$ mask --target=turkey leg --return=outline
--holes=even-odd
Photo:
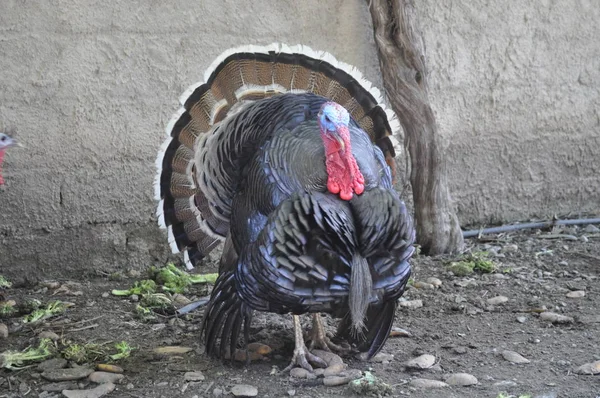
[[[349,350],[332,342],[326,335],[321,315],[318,313],[312,314],[312,325],[310,349],[317,348],[325,350],[330,352],[332,351],[342,353],[347,353]]]
[[[311,372],[313,371],[313,367],[310,365],[309,361],[319,367],[327,368],[327,363],[322,359],[309,351],[305,344],[301,327],[300,319],[298,315],[292,315],[294,328],[295,342],[295,347],[291,363],[282,372],[287,372],[297,365]]]

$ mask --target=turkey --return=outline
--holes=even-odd
[[[5,153],[8,148],[16,146],[22,146],[16,139],[14,136],[14,132],[10,132],[0,132],[0,189],[4,188],[5,181],[3,177],[2,170],[3,162]]]
[[[411,272],[408,261],[413,253],[414,231],[411,218],[392,184],[395,151],[393,134],[399,127],[397,120],[381,103],[380,94],[355,68],[303,46],[270,45],[265,47],[249,46],[228,50],[214,61],[204,76],[205,82],[191,87],[181,96],[182,107],[167,126],[168,137],[158,153],[155,191],[159,224],[166,229],[173,253],[181,252],[189,269],[197,264],[223,240],[219,274],[204,314],[202,333],[207,354],[224,358],[247,346],[253,310],[293,315],[295,347],[290,367],[298,365],[312,371],[310,363],[324,367],[324,361],[310,352],[304,342],[299,315],[313,313],[312,345],[328,349],[341,349],[325,335],[319,312],[341,318],[336,337],[349,343],[367,359],[378,353],[387,339],[394,317],[397,300],[403,293]]]

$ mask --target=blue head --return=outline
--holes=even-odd
[[[13,146],[21,146],[14,137],[13,134],[0,132],[0,151],[1,151]]]
[[[349,114],[347,110],[342,106],[334,102],[325,102],[321,107],[319,114],[319,123],[322,129],[328,132],[333,132],[337,131],[340,127],[347,128],[349,123]]]

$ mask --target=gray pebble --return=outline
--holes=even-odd
[[[447,384],[454,386],[468,386],[478,384],[478,381],[476,377],[470,374],[466,373],[456,373],[448,376],[445,380]]]
[[[596,362],[588,363],[582,365],[575,370],[575,373],[582,375],[595,375],[600,374],[600,361],[594,361]]]
[[[106,384],[101,384],[96,387],[92,389],[82,390],[63,390],[62,394],[68,398],[99,398],[115,390],[115,385],[111,383],[104,383]]]
[[[239,385],[234,385],[231,390],[231,392],[234,396],[239,397],[253,397],[258,395],[258,391],[256,387],[251,385],[243,384],[237,384]]]
[[[487,303],[491,305],[499,305],[508,302],[509,299],[507,297],[503,296],[497,296],[487,300]]]
[[[417,378],[410,381],[410,384],[412,387],[425,389],[432,388],[440,388],[446,387],[450,386],[446,383],[442,381],[429,379],[419,378]]]
[[[84,367],[75,367],[77,368],[56,369],[48,370],[44,371],[41,375],[44,379],[51,381],[64,381],[77,380],[85,378],[89,376],[93,372],[91,369]]]
[[[77,389],[77,385],[75,382],[69,381],[65,381],[63,382],[59,382],[46,384],[41,386],[41,390],[51,392],[59,392],[64,390]]]
[[[503,381],[499,381],[493,384],[494,387],[503,388],[512,387],[517,386],[517,383],[511,380],[501,380]]]
[[[527,359],[518,353],[514,351],[506,350],[505,349],[502,353],[503,358],[508,361],[512,363],[519,364],[523,364],[530,363],[530,360]]]
[[[423,301],[419,299],[417,300],[411,300],[399,301],[399,306],[409,309],[415,309],[423,307]]]
[[[394,358],[394,354],[384,353],[381,352],[377,354],[370,360],[373,362],[378,363],[391,362]]]
[[[205,377],[201,371],[195,371],[191,372],[186,372],[184,375],[184,380],[187,381],[197,382],[206,380],[205,379]]]
[[[57,341],[60,337],[55,333],[51,331],[42,331],[39,335],[39,337],[40,339],[47,338],[51,339],[53,341]]]
[[[600,229],[594,225],[592,224],[588,224],[583,230],[584,232],[589,233],[599,233],[600,231]]]
[[[120,382],[124,378],[123,374],[114,373],[99,371],[95,371],[89,375],[88,379],[93,382],[98,384],[111,383],[116,384]]]
[[[304,368],[296,367],[297,368],[292,368],[290,371],[290,376],[296,378],[303,379],[307,378],[307,377],[310,372]]]
[[[37,366],[37,370],[42,371],[40,372],[49,371],[65,368],[67,365],[67,360],[66,360],[62,358],[54,358],[42,362]]]

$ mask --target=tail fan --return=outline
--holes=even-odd
[[[155,183],[155,196],[159,203],[157,211],[160,226],[168,230],[169,242],[174,253],[183,252],[187,267],[191,268],[223,240],[229,228],[229,213],[219,196],[219,183],[197,180],[198,171],[203,159],[196,159],[197,149],[203,145],[205,139],[227,116],[244,103],[288,92],[297,93],[311,92],[328,98],[344,106],[358,123],[382,150],[388,163],[393,169],[395,152],[401,146],[394,136],[401,128],[394,113],[384,106],[380,91],[367,81],[357,69],[347,64],[336,60],[331,54],[315,51],[305,46],[289,46],[282,44],[263,46],[246,46],[227,50],[216,59],[204,74],[205,82],[190,87],[179,100],[183,106],[173,117],[167,128],[167,137],[158,154],[156,165],[158,171]]]
[[[252,310],[240,299],[235,287],[235,281],[233,273],[229,272],[223,272],[219,276],[212,292],[211,297],[205,312],[201,329],[204,337],[205,349],[207,354],[213,356],[224,359],[229,354],[233,360],[238,346],[240,334],[243,326],[244,336],[244,345],[248,344],[249,327],[251,322],[252,314]]]
[[[397,302],[396,300],[391,300],[378,305],[372,305],[368,308],[365,321],[365,326],[362,330],[362,333],[353,333],[353,321],[350,312],[340,321],[336,335],[336,339],[340,339],[345,340],[356,346],[361,353],[361,359],[367,360],[371,358],[380,351],[387,339],[392,328]]]

